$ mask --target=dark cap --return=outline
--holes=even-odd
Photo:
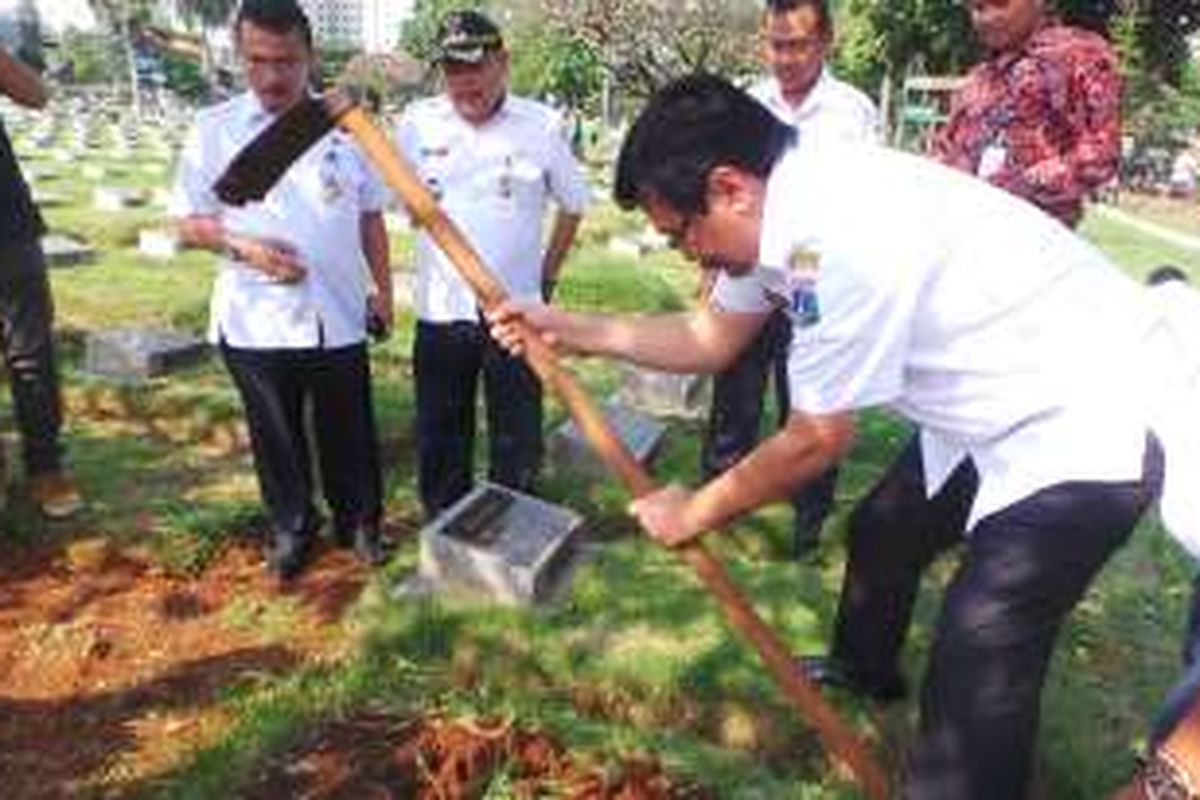
[[[474,64],[481,62],[489,51],[500,50],[503,46],[503,40],[499,28],[484,14],[475,10],[460,10],[449,13],[443,20],[438,30],[435,59],[438,63],[447,61]]]

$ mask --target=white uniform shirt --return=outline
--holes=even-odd
[[[782,121],[798,130],[800,144],[855,141],[878,143],[882,138],[879,114],[874,104],[868,96],[856,88],[838,79],[825,67],[809,92],[798,106],[793,106],[784,99],[777,80],[773,77],[764,78],[750,88],[749,93],[769,109]]]
[[[406,110],[396,132],[399,147],[486,264],[513,297],[539,298],[542,284],[542,225],[551,196],[565,213],[582,214],[589,198],[585,178],[564,137],[559,115],[543,104],[509,95],[493,117],[476,127],[459,116],[445,95],[414,102]],[[474,294],[430,237],[421,232],[417,240],[415,302],[417,316],[427,322],[477,321],[478,315]]]
[[[179,218],[195,214],[219,215],[230,232],[279,240],[294,246],[308,274],[296,284],[277,283],[254,267],[222,257],[211,300],[209,335],[212,342],[224,341],[234,347],[255,349],[337,347],[363,342],[365,335],[366,299],[371,283],[362,249],[360,226],[362,213],[382,210],[388,195],[349,138],[337,131],[330,133],[300,158],[262,200],[237,208],[221,204],[211,187],[236,155],[274,119],[249,92],[201,112],[183,152],[170,206],[171,215]]]
[[[917,157],[880,148],[797,148],[785,156],[769,179],[760,248],[761,267],[741,279],[722,275],[713,294],[717,306],[728,311],[764,311],[779,303],[791,309],[794,333],[789,360],[792,405],[813,415],[887,404],[920,426],[928,492],[934,493],[964,456],[972,457],[982,479],[968,525],[1047,486],[1066,481],[1125,481],[1139,478],[1147,430],[1158,431],[1167,453],[1168,474],[1188,432],[1200,432],[1197,421],[1166,431],[1153,407],[1163,371],[1154,376],[1144,348],[1161,315],[1147,293],[1113,267],[1097,250],[1033,207],[989,185]],[[1200,542],[1200,518],[1192,517],[1173,533]]]
[[[1171,281],[1147,289],[1157,314],[1156,323],[1148,338],[1148,355],[1144,362],[1147,373],[1137,380],[1150,381],[1159,389],[1153,398],[1156,432],[1171,445],[1166,452],[1166,471],[1160,511],[1166,526],[1196,558],[1200,559],[1200,524],[1200,490],[1200,408],[1200,293],[1184,282]]]

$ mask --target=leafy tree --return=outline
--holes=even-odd
[[[133,114],[135,119],[141,119],[141,107],[136,52],[136,41],[142,27],[150,20],[155,5],[153,0],[88,0],[97,19],[113,39],[123,55],[127,72]]]
[[[100,34],[69,28],[63,35],[58,47],[58,62],[65,67],[61,73],[67,81],[83,84],[110,83],[120,79],[122,71],[122,61],[108,38]]]
[[[553,95],[556,99],[573,108],[588,108],[599,95],[602,81],[603,67],[597,54],[585,40],[542,26],[519,27],[512,36],[512,84],[515,92],[535,96]]]
[[[15,49],[15,54],[19,59],[40,71],[46,67],[42,43],[41,22],[37,7],[32,0],[21,0],[17,5],[17,11],[16,15],[18,23],[17,38],[18,42]]]
[[[759,11],[758,4],[733,4],[716,0],[688,0],[684,3],[665,0],[546,0],[545,7],[550,24],[586,44],[614,81],[632,96],[643,97],[674,77],[699,69],[739,76],[756,69],[757,59],[754,39]]]
[[[200,70],[204,83],[211,87],[215,82],[215,61],[209,37],[212,31],[225,25],[231,18],[239,0],[181,0],[180,10],[185,19],[199,34],[201,45],[201,59]]]

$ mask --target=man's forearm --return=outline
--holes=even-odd
[[[555,222],[547,246],[542,267],[542,278],[543,282],[553,283],[557,281],[563,264],[573,244],[582,216],[561,212],[556,215]]]
[[[613,357],[668,372],[697,373],[719,372],[727,366],[761,328],[766,315],[724,314],[702,309],[674,314],[637,315],[567,314],[565,325],[555,332],[564,345],[573,350],[588,354]]]
[[[392,297],[393,290],[388,237],[382,214],[378,213],[363,214],[361,230],[363,253],[377,290],[382,297]]]
[[[4,49],[0,47],[0,91],[21,105],[32,108],[42,109],[49,101],[49,92],[47,86],[35,70],[22,62]]]
[[[853,416],[848,413],[816,418],[794,415],[783,429],[762,443],[736,464],[699,489],[692,497],[687,509],[688,527],[697,532],[714,530],[757,508],[792,496],[796,489],[822,474],[848,451],[854,437]]]

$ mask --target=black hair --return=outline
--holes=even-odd
[[[313,38],[310,23],[307,16],[297,0],[242,0],[234,22],[234,32],[240,31],[243,22],[248,22],[277,34],[284,35],[298,31],[309,49],[313,49]]]
[[[1188,275],[1181,268],[1168,264],[1164,264],[1157,267],[1149,273],[1146,279],[1147,286],[1155,286],[1174,281],[1185,283],[1189,282]]]
[[[759,102],[720,77],[705,73],[696,73],[673,81],[654,94],[636,119],[622,145],[616,166],[614,198],[623,209],[635,208],[650,194],[660,197],[680,213],[697,214],[707,211],[707,179],[716,166],[733,166],[765,180],[782,153],[795,142],[796,133]]]
[[[766,0],[764,11],[768,14],[779,14],[789,12],[807,6],[814,8],[818,13],[820,29],[826,35],[831,34],[833,27],[828,0]]]

